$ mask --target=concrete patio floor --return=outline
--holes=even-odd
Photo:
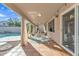
[[[34,43],[36,44],[32,43],[30,43],[34,41],[34,40],[30,40],[29,42],[36,50],[37,51],[43,56],[69,56],[71,55],[62,48],[53,41],[49,41],[49,44],[48,42],[40,43]],[[36,41],[35,40],[35,42],[36,42]]]
[[[29,41],[26,46],[21,46],[21,44],[19,44],[8,52],[8,53],[3,56],[70,56],[70,54],[68,53],[54,42],[52,41],[51,40],[48,44],[47,42],[45,43],[37,43],[36,41],[29,39]]]
[[[71,55],[59,46],[53,41],[49,41],[49,44],[48,42],[42,43],[43,42],[38,43],[37,41],[29,39],[29,41],[26,46],[21,46],[20,41],[19,43],[17,42],[13,43],[14,44],[15,46],[9,50],[1,52],[0,51],[0,56],[69,56]],[[11,45],[12,43],[12,41],[11,43],[10,41]],[[16,43],[17,44],[15,44],[15,43]]]

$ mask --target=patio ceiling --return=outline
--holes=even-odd
[[[55,15],[58,9],[60,9],[63,5],[65,3],[12,3],[14,4],[10,3],[9,4],[7,3],[6,5],[16,12],[20,14],[25,17],[27,17],[27,20],[29,20],[33,23],[37,25],[38,24],[43,24],[47,22],[47,21],[51,19],[51,17]]]

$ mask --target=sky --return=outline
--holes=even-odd
[[[10,18],[18,18],[21,17],[17,14],[12,10],[11,10],[4,5],[0,3],[0,21],[5,21]]]

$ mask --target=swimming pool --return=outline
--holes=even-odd
[[[4,34],[0,34],[0,41],[14,41],[21,40],[21,38],[20,33],[6,33]]]
[[[5,34],[0,34],[0,38],[8,37],[15,36],[20,36],[20,33],[3,33]]]

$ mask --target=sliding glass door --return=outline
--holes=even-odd
[[[74,39],[75,35],[75,28],[74,30],[75,26],[75,16],[74,18],[75,15],[74,14],[75,10],[74,9],[66,13],[62,16],[63,20],[62,18],[62,22],[63,34],[62,32],[63,36],[61,37],[63,37],[62,41],[62,45],[69,50],[74,53],[75,49],[74,51],[74,41],[75,37]]]
[[[79,5],[75,5],[74,8],[73,8],[68,12],[64,13],[62,16],[62,30],[63,28],[62,33],[62,44],[64,48],[68,51],[73,53],[73,55],[75,55],[79,56]]]

